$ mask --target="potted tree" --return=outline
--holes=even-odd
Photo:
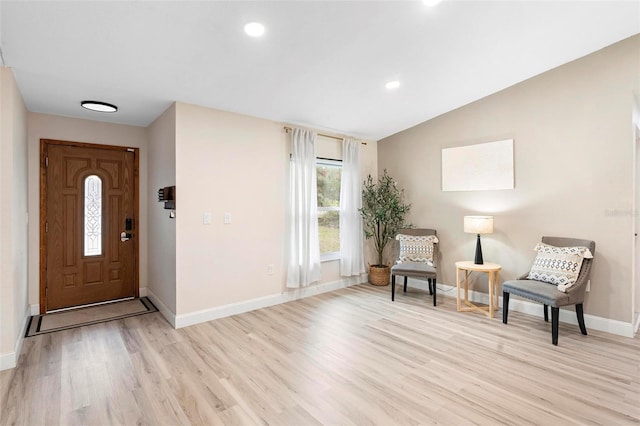
[[[384,263],[383,252],[388,242],[392,240],[400,229],[410,226],[405,224],[404,218],[412,205],[404,203],[404,191],[397,188],[396,182],[390,177],[385,169],[383,175],[375,182],[370,174],[364,184],[362,195],[362,206],[359,210],[363,219],[363,226],[366,239],[374,238],[374,245],[377,255],[377,264],[370,265],[369,282],[375,285],[389,285],[390,265]]]

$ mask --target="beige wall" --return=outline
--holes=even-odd
[[[281,126],[273,122],[186,104],[176,104],[176,168],[177,216],[176,220],[177,282],[177,315],[243,301],[280,292],[283,287],[285,177],[287,161],[286,136]],[[212,213],[212,224],[203,225],[203,212]],[[222,224],[225,212],[231,213],[232,224]],[[275,274],[267,275],[267,264],[275,264]]]
[[[175,315],[176,309],[176,220],[169,217],[170,210],[164,210],[164,203],[157,200],[157,190],[166,186],[174,186],[176,180],[175,165],[176,161],[175,142],[176,134],[175,117],[175,105],[172,105],[148,127],[149,144],[148,159],[148,182],[149,188],[147,200],[148,206],[148,229],[149,233],[148,244],[149,278],[148,291],[170,311],[169,315]]]
[[[138,229],[140,257],[139,280],[141,289],[146,287],[148,282],[147,273],[148,236],[147,229],[147,195],[149,190],[147,183],[147,133],[146,128],[134,126],[114,124],[31,112],[28,115],[29,214],[30,218],[29,225],[29,304],[39,304],[39,207],[40,139],[50,139],[100,144],[124,146],[140,148],[139,174],[140,190],[139,222]]]
[[[284,132],[282,124],[257,118],[181,103],[176,104],[176,172],[177,198],[176,238],[177,266],[177,314],[185,314],[246,301],[285,292],[285,213],[289,151],[289,136]],[[340,280],[337,262],[324,262],[321,283]],[[375,173],[376,155],[375,143],[370,143],[363,154],[366,172]],[[212,213],[212,225],[203,225],[203,212]],[[223,224],[223,218],[226,212],[231,214],[232,224]],[[267,274],[268,264],[275,265],[275,274]],[[334,148],[328,147],[329,152],[335,152]]]
[[[438,281],[455,286],[455,261],[473,259],[475,236],[463,233],[463,215],[477,213],[495,215],[495,233],[483,237],[484,259],[504,265],[500,280],[512,279],[528,269],[534,256],[532,248],[543,234],[593,239],[597,242],[591,289],[585,303],[585,313],[631,323],[632,311],[632,288],[633,200],[634,140],[632,127],[633,92],[638,91],[640,83],[640,36],[635,36],[610,47],[538,76],[498,93],[380,141],[378,154],[380,171],[386,167],[405,189],[409,201],[413,203],[411,219],[415,225],[438,228],[442,258]],[[445,148],[506,139],[514,138],[515,172],[515,189],[501,191],[441,192],[441,150]]]
[[[19,352],[23,328],[29,314],[27,298],[27,134],[27,111],[10,69],[0,66],[0,207],[0,281],[0,370],[15,366]]]

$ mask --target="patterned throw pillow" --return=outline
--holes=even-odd
[[[534,249],[538,252],[527,278],[557,285],[559,291],[566,292],[577,280],[584,258],[590,259],[594,257],[587,247],[557,247],[542,243],[538,243]]]
[[[434,248],[434,243],[438,243],[438,239],[435,235],[421,236],[415,236],[402,234],[398,234],[395,239],[399,241],[400,247],[398,263],[409,262],[415,262],[426,263],[433,266]]]

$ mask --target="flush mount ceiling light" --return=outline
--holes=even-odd
[[[81,106],[86,109],[97,112],[109,113],[113,113],[118,110],[117,106],[108,103],[97,101],[86,100],[81,102]]]
[[[385,84],[386,89],[391,90],[396,89],[400,86],[400,82],[396,80],[392,81],[390,81]]]
[[[259,37],[263,35],[265,31],[265,29],[264,25],[258,22],[249,22],[251,23],[247,23],[244,27],[244,30],[246,34],[252,37]]]
[[[441,2],[443,1],[441,0],[423,0],[423,4],[424,4],[427,6],[431,7],[435,6]]]

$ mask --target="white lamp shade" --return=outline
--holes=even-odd
[[[493,233],[493,216],[464,216],[464,232],[468,233],[481,234],[488,234]]]

